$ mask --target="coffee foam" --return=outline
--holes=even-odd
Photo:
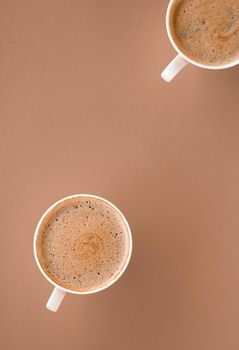
[[[127,227],[121,215],[107,203],[101,200],[89,197],[77,197],[68,199],[60,203],[49,212],[43,220],[40,226],[37,241],[37,255],[43,269],[48,276],[59,285],[68,289],[85,292],[101,288],[108,284],[117,277],[125,265],[129,252],[129,235]]]
[[[239,0],[179,0],[175,2],[171,11],[171,30],[174,41],[181,51],[187,56],[193,60],[206,65],[222,65],[231,63],[239,58]]]

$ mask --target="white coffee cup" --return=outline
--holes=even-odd
[[[160,76],[167,82],[168,82],[172,81],[179,72],[189,63],[190,63],[200,68],[215,70],[219,70],[229,68],[239,64],[239,59],[236,60],[231,62],[224,65],[208,65],[202,64],[193,60],[184,54],[179,48],[175,42],[172,35],[170,25],[171,15],[171,11],[174,4],[174,3],[179,0],[171,0],[169,3],[166,14],[166,27],[168,36],[174,48],[178,53],[178,54],[163,71]]]
[[[51,311],[57,311],[64,297],[67,292],[69,293],[82,295],[95,293],[103,290],[109,287],[119,279],[122,275],[126,269],[130,260],[132,252],[132,239],[131,230],[129,225],[126,219],[120,210],[113,204],[107,200],[98,196],[86,194],[78,194],[76,195],[68,196],[56,202],[46,210],[47,211],[43,214],[38,223],[35,231],[33,245],[34,256],[38,267],[43,275],[54,287],[54,289],[46,305],[47,308]],[[56,283],[46,274],[41,265],[38,258],[37,253],[37,248],[36,244],[40,226],[46,215],[57,205],[62,202],[71,198],[75,198],[77,197],[89,197],[93,199],[97,199],[102,201],[106,203],[111,206],[114,210],[118,212],[122,218],[123,221],[126,226],[128,232],[129,244],[129,250],[127,259],[122,269],[117,276],[106,285],[100,288],[93,290],[81,292],[72,290],[70,289],[64,288]]]

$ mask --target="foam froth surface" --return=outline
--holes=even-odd
[[[239,0],[177,0],[171,11],[171,31],[175,42],[181,51],[190,58],[202,64],[219,66],[233,62],[239,59]]]
[[[116,278],[124,266],[129,254],[129,235],[127,227],[121,215],[112,207],[102,200],[89,197],[74,197],[66,200],[60,203],[46,215],[40,226],[37,241],[37,253],[41,266],[49,277],[58,284],[66,288],[81,292],[94,290],[102,287],[106,285],[112,280]]]

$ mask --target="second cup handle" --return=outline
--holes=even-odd
[[[175,77],[188,63],[179,53],[169,64],[164,70],[161,74],[161,77],[167,82],[168,82],[172,81]]]
[[[48,301],[46,306],[48,310],[55,312],[57,311],[66,293],[65,291],[64,291],[59,288],[55,287]]]

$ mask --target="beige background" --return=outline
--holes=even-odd
[[[175,54],[166,36],[164,21],[167,1],[145,0],[120,1],[100,0],[54,0],[34,1],[0,0],[0,123],[1,264],[0,347],[5,350],[55,349],[88,350],[94,349],[233,350],[239,349],[239,168],[238,67],[219,72],[204,71],[188,66],[172,84],[166,84],[160,78],[160,72]],[[34,228],[41,214],[50,204],[64,196],[75,193],[91,193],[106,197],[123,211],[132,227],[134,242],[133,258],[127,271],[117,284],[102,293],[81,297],[68,294],[58,314],[47,312],[45,305],[52,288],[39,272],[33,259],[32,244]]]

